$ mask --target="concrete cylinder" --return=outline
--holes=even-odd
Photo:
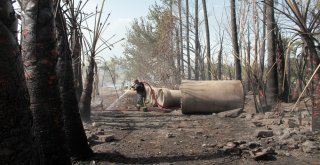
[[[213,113],[217,113],[234,109],[239,108],[243,108],[244,104],[244,95],[243,86],[241,81],[235,80],[230,80],[208,81],[199,81],[183,80],[180,87],[181,93],[181,109],[183,114],[191,114],[196,113],[194,114]]]
[[[147,99],[149,100],[149,104],[152,106],[157,106],[157,100],[158,92],[160,88],[152,87],[151,87],[147,95]]]
[[[181,103],[181,91],[179,90],[170,90],[166,88],[163,88],[159,90],[158,95],[158,99],[157,97],[158,104],[164,108],[180,107]]]
[[[148,101],[152,100],[150,99],[151,93],[150,95],[151,91],[151,90],[150,86],[146,85],[145,84],[146,94],[146,101],[150,102]]]

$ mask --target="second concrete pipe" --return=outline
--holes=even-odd
[[[183,80],[180,87],[181,93],[181,109],[183,114],[206,113],[217,113],[238,108],[243,108],[244,104],[244,97],[243,86],[241,82],[242,81],[232,80],[208,81],[201,81]]]

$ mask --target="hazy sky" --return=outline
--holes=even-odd
[[[149,7],[157,2],[160,2],[160,0],[106,0],[105,3],[104,13],[105,17],[108,13],[111,13],[109,20],[110,25],[106,29],[104,34],[104,38],[107,39],[111,37],[112,35],[117,34],[111,41],[116,41],[122,38],[126,37],[127,28],[130,28],[130,23],[134,20],[132,19],[147,16],[149,11]],[[207,7],[209,19],[213,17],[213,11],[219,15],[225,12],[224,5],[230,1],[228,0],[207,0]],[[120,43],[116,44],[112,51],[109,50],[99,55],[107,59],[114,56],[122,56],[123,48],[121,44],[125,42],[123,41]],[[89,0],[89,2],[86,9],[83,10],[94,12],[97,4],[101,5],[102,0]],[[189,0],[190,10],[191,15],[194,9],[194,5],[193,0]],[[203,2],[199,1],[199,8],[200,12],[199,15],[202,16],[202,3]],[[213,23],[213,20],[209,20],[209,22]]]
[[[112,36],[117,35],[111,39],[110,42],[119,40],[120,39],[126,37],[126,29],[130,27],[130,23],[132,22],[134,18],[138,18],[143,16],[147,16],[150,6],[156,2],[160,0],[106,0],[104,10],[104,19],[110,12],[111,14],[108,21],[110,24],[106,29],[103,36],[106,40]],[[99,55],[105,58],[109,58],[115,56],[121,56],[123,51],[121,44],[125,42],[123,41],[116,44],[114,48],[111,51],[109,50]],[[89,0],[87,6],[84,10],[87,12],[89,11],[94,12],[97,4],[101,6],[102,0]],[[93,23],[92,23],[90,24],[93,28]]]
[[[110,24],[106,29],[103,35],[104,39],[107,39],[114,35],[116,35],[110,41],[112,44],[112,41],[117,41],[122,38],[126,37],[126,33],[128,28],[130,28],[130,24],[134,19],[147,16],[149,11],[149,7],[157,2],[159,4],[161,4],[161,0],[106,0],[105,3],[103,12],[103,20],[110,12],[110,16],[108,22]],[[214,17],[213,18],[215,12],[219,22],[222,14],[225,18],[225,14],[226,11],[225,6],[229,4],[229,0],[207,0],[207,8],[210,26],[210,31],[211,37],[216,29],[217,28]],[[114,48],[110,50],[105,51],[99,55],[107,59],[114,56],[122,56],[123,52],[123,47],[121,46],[124,41],[120,43],[116,44]],[[88,13],[95,12],[96,6],[100,9],[102,0],[89,0],[86,6],[82,11]],[[193,14],[194,6],[194,0],[189,0],[190,14]],[[203,1],[199,0],[199,16],[202,17],[202,2]],[[94,18],[89,23],[90,28],[93,29],[94,23]],[[19,8],[17,4],[18,3],[14,3],[15,8]],[[75,0],[76,5],[80,0]],[[185,0],[183,0],[183,6],[185,6]],[[227,22],[227,19],[223,20]],[[82,2],[86,0],[81,0]],[[215,38],[214,36],[210,38]]]

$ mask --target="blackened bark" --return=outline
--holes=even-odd
[[[36,156],[33,152],[32,135],[31,129],[32,123],[32,118],[29,106],[28,94],[23,73],[22,61],[16,36],[17,30],[17,20],[10,0],[0,0],[0,74],[0,131],[1,129],[0,138],[0,164],[16,164],[31,165],[36,164]]]
[[[180,48],[180,44],[179,33],[180,35],[178,28],[176,28],[176,48],[177,60],[176,58],[177,62],[176,76],[175,80],[176,78],[176,83],[179,84],[181,83],[181,55]]]
[[[195,20],[194,24],[195,32],[195,80],[199,80],[200,72],[199,67],[200,57],[200,53],[199,38],[198,31],[199,33],[198,22],[198,0],[195,0]]]
[[[207,80],[211,80],[212,78],[211,60],[211,56],[210,51],[211,47],[210,46],[210,35],[209,24],[208,17],[207,13],[206,0],[202,0],[204,16],[205,25],[205,29],[206,35],[205,33],[206,39],[206,51],[207,67]]]
[[[188,80],[192,79],[191,78],[191,65],[190,50],[189,35],[189,25],[190,27],[189,22],[189,0],[186,0],[186,41],[187,47],[186,45],[187,50],[186,48],[187,54],[187,58],[188,74]]]
[[[222,59],[223,45],[223,37],[221,37],[220,43],[220,47],[218,55],[218,59],[217,70],[218,77],[217,75],[218,80],[222,80]]]
[[[71,35],[71,41],[72,61],[73,73],[74,77],[74,81],[76,92],[76,97],[79,103],[83,88],[82,76],[81,63],[81,37],[77,28],[77,25],[74,25],[72,31],[73,31]]]
[[[278,87],[280,99],[287,102],[289,101],[289,89],[288,76],[285,71],[285,64],[286,60],[284,52],[285,50],[284,46],[282,42],[282,38],[280,32],[280,31],[277,27],[276,30],[276,40],[277,38],[276,47],[277,58],[278,74]]]
[[[90,118],[91,116],[91,105],[93,86],[94,76],[94,72],[95,62],[94,57],[90,57],[89,61],[89,65],[87,71],[87,75],[85,81],[85,85],[80,99],[79,106],[81,117],[84,122],[87,122],[91,120]]]
[[[312,131],[319,131],[320,129],[320,71],[318,70],[312,78],[311,89],[310,89],[312,96],[311,95],[312,105]],[[307,55],[309,55],[309,60],[308,70],[314,72],[317,67],[319,66],[320,62],[320,61],[315,45],[313,41],[312,36],[309,35],[312,33],[303,33],[305,34],[301,34],[301,38],[302,38],[307,47]]]
[[[235,76],[236,80],[242,80],[241,69],[241,65],[239,49],[238,40],[238,35],[237,30],[236,19],[235,4],[235,0],[230,0],[231,19],[231,24],[232,42],[233,50],[235,65]]]
[[[53,1],[45,0],[22,0],[22,53],[25,70],[26,81],[30,97],[30,107],[33,117],[33,133],[35,137],[35,144],[39,150],[40,158],[40,164],[47,165],[63,164],[66,165],[71,164],[65,140],[65,136],[63,129],[62,111],[58,86],[58,81],[55,69],[58,57],[58,53],[56,47]]]
[[[82,160],[89,158],[92,154],[92,150],[88,147],[87,139],[80,116],[79,111],[78,102],[76,98],[76,94],[74,84],[72,65],[71,52],[69,46],[66,29],[66,21],[62,13],[61,7],[59,7],[56,19],[58,48],[59,52],[59,56],[57,64],[57,73],[59,81],[60,93],[60,97],[62,102],[62,106],[64,119],[64,128],[66,136],[67,143],[70,153],[71,157]]]

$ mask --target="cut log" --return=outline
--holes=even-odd
[[[239,108],[243,108],[244,104],[244,95],[243,86],[241,81],[235,80],[230,80],[208,81],[201,81],[183,80],[180,87],[181,93],[181,109],[183,114],[190,114],[217,113],[230,110]]]

